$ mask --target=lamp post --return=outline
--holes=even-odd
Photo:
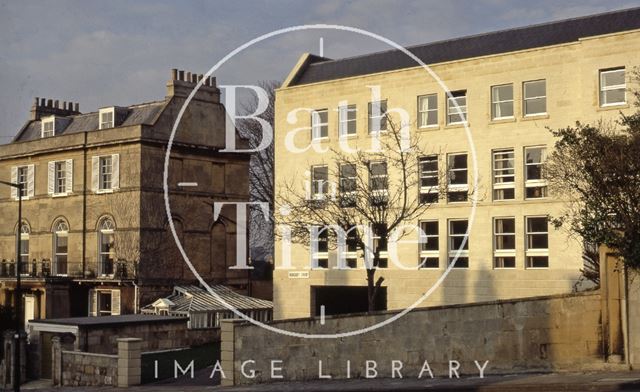
[[[14,391],[19,392],[20,390],[20,346],[21,324],[21,291],[20,268],[21,244],[22,212],[22,195],[24,184],[18,183],[13,183],[4,181],[0,181],[0,184],[8,185],[17,189],[18,199],[18,225],[16,251],[16,262],[15,266],[16,272],[16,286],[14,298],[15,315],[16,319],[14,339],[14,368],[13,387]]]

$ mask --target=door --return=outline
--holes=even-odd
[[[24,325],[25,331],[29,332],[28,326],[28,322],[29,320],[33,320],[35,317],[35,297],[31,295],[25,295],[24,298]]]
[[[52,379],[52,344],[51,340],[54,335],[49,332],[41,332],[41,379]]]

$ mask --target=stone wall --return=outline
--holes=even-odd
[[[271,381],[271,360],[280,360],[281,373],[285,380],[311,380],[319,378],[319,361],[322,361],[322,374],[337,378],[346,378],[347,361],[350,361],[350,374],[352,378],[364,377],[366,361],[376,361],[378,377],[391,377],[391,365],[393,360],[402,362],[403,377],[417,377],[426,360],[435,375],[448,375],[450,361],[459,361],[459,374],[479,374],[474,360],[481,365],[489,361],[484,371],[486,375],[518,371],[582,370],[601,367],[603,363],[600,292],[594,291],[587,293],[551,296],[416,309],[390,324],[366,333],[337,339],[319,339],[297,338],[274,333],[245,322],[225,320],[222,327],[221,359],[227,378],[222,384],[245,384]],[[352,315],[327,317],[323,326],[319,318],[312,318],[276,321],[269,324],[273,327],[308,334],[327,334],[358,330],[386,320],[398,312],[382,312],[372,315]],[[257,375],[252,379],[242,375],[240,371],[242,363],[247,360],[256,361],[245,365],[247,375],[254,369]]]
[[[66,351],[62,350],[62,385],[79,386],[90,386],[115,385],[117,381],[118,365],[118,356],[102,354],[82,352]]]

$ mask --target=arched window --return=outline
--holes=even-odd
[[[19,259],[20,263],[20,274],[28,274],[29,270],[29,252],[30,232],[30,228],[27,222],[22,222],[20,229],[20,255]]]
[[[115,223],[108,217],[101,220],[98,226],[98,248],[99,252],[98,259],[98,274],[102,276],[109,275],[113,275],[113,271],[115,259],[115,238],[114,234],[115,230]]]
[[[53,264],[52,266],[54,275],[67,275],[68,249],[68,236],[69,228],[67,223],[62,219],[60,219],[54,223],[53,230]]]

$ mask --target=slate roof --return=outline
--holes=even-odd
[[[175,286],[173,295],[164,298],[173,304],[169,307],[169,312],[179,312],[183,313],[194,312],[227,311],[229,310],[226,306],[213,295],[206,290],[196,286],[191,285],[189,286]],[[274,304],[270,301],[247,296],[240,294],[223,285],[212,285],[211,288],[217,294],[228,304],[240,311],[245,310],[271,310]],[[149,311],[153,310],[153,304],[143,307],[143,311]]]
[[[161,112],[167,101],[159,101],[136,105],[128,107],[128,112],[126,117],[123,122],[117,127],[126,127],[126,126],[147,124],[151,125],[156,116]],[[80,133],[86,131],[95,131],[99,129],[98,118],[99,112],[97,112],[74,115],[65,118],[72,119],[62,132],[56,133],[56,136],[65,134]],[[13,140],[14,142],[40,139],[41,131],[41,120],[35,120],[27,123]]]
[[[30,323],[43,324],[64,325],[68,326],[89,327],[112,326],[124,324],[126,325],[137,324],[149,324],[156,323],[179,322],[185,323],[187,319],[183,317],[154,315],[150,314],[130,314],[126,315],[109,316],[95,317],[77,317],[67,318],[45,319],[32,320]]]
[[[578,41],[581,38],[640,29],[640,7],[570,19],[476,35],[408,47],[407,49],[426,64],[431,64],[548,46]],[[415,61],[399,50],[390,50],[365,55],[335,60],[325,59],[314,57],[312,61],[290,85],[301,85],[418,66]]]

